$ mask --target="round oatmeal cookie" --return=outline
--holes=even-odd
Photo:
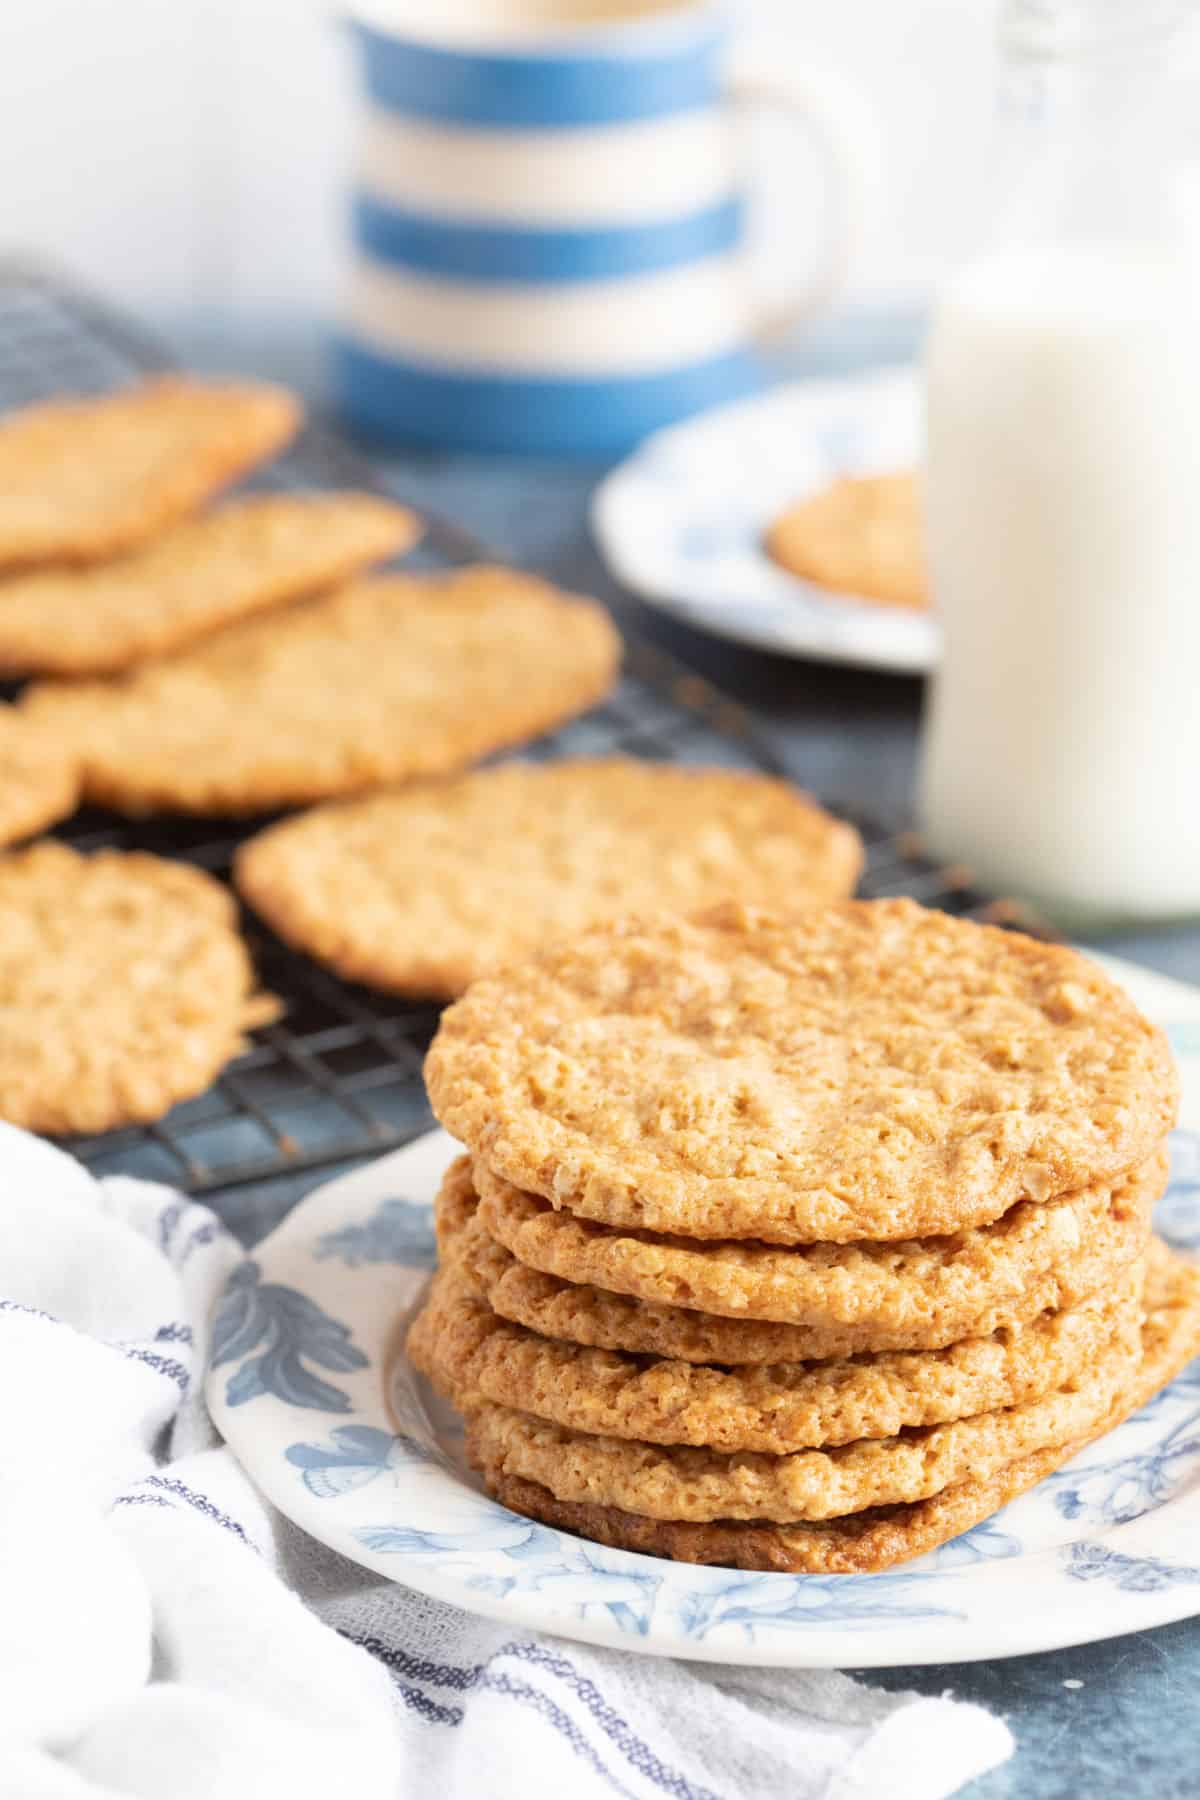
[[[25,718],[16,708],[0,704],[0,845],[12,843],[36,833],[74,812],[78,803],[81,782],[75,757],[63,749],[55,735]]]
[[[1145,1164],[1119,1181],[1038,1203],[1022,1202],[994,1222],[941,1238],[778,1247],[746,1240],[700,1242],[645,1233],[624,1233],[554,1209],[545,1199],[516,1188],[476,1161],[473,1174],[482,1226],[521,1262],[545,1273],[667,1305],[688,1307],[734,1319],[762,1319],[820,1327],[858,1326],[913,1343],[948,1342],[968,1333],[985,1311],[1026,1292],[1031,1282],[1049,1272],[1070,1283],[1077,1265],[1091,1263],[1107,1237],[1126,1240],[1132,1260],[1149,1235],[1152,1209],[1168,1183],[1169,1156],[1162,1147]]]
[[[917,478],[913,472],[902,472],[843,477],[795,504],[773,522],[764,540],[770,557],[795,575],[824,588],[881,605],[915,611],[926,611],[930,604],[925,564],[923,515]]]
[[[476,566],[443,574],[399,575],[369,579],[233,624],[172,655],[111,680],[33,684],[21,698],[25,714],[50,723],[80,760],[86,797],[132,815],[164,810],[237,816],[362,791],[385,784],[453,771],[492,751],[526,740],[588,708],[608,691],[616,675],[621,643],[604,609],[522,573]]]
[[[181,522],[122,557],[79,566],[49,565],[0,580],[0,675],[105,675],[171,652],[234,621],[320,591],[408,548],[419,534],[419,525],[408,510],[367,492],[257,494],[246,496]]]
[[[211,495],[287,445],[301,423],[301,407],[288,391],[256,381],[202,381],[181,375],[166,375],[101,394],[58,398],[7,413],[0,422],[0,565],[104,560],[141,543],[203,504]]]
[[[1112,1410],[1083,1437],[1018,1458],[988,1476],[974,1475],[919,1502],[877,1508],[820,1523],[782,1525],[726,1521],[699,1523],[663,1521],[598,1504],[557,1500],[545,1485],[506,1472],[501,1461],[480,1439],[475,1420],[467,1419],[467,1449],[495,1498],[514,1511],[610,1546],[690,1562],[785,1573],[868,1573],[906,1562],[969,1529],[1033,1486],[1149,1400],[1200,1352],[1200,1268],[1170,1253],[1159,1243],[1150,1259],[1140,1361],[1129,1385],[1118,1396]]]
[[[1041,1481],[1085,1447],[1084,1440],[1046,1450],[1012,1463],[985,1480],[969,1479],[921,1502],[876,1508],[821,1523],[781,1525],[718,1521],[699,1523],[661,1521],[600,1504],[560,1501],[542,1484],[508,1474],[488,1460],[468,1420],[466,1442],[469,1459],[479,1469],[492,1496],[511,1511],[607,1547],[680,1561],[760,1572],[803,1574],[877,1573],[909,1561],[968,1530]]]
[[[243,1029],[270,1017],[274,1004],[255,994],[251,962],[237,931],[234,898],[213,879],[196,869],[146,854],[100,851],[87,858],[58,843],[46,842],[0,859],[0,1117],[41,1133],[89,1133],[162,1116],[176,1101],[202,1092],[241,1047]]]
[[[943,1235],[995,1220],[1015,1205],[1114,1180],[1150,1157],[1175,1118],[1179,1083],[1165,1037],[1102,972],[1073,950],[927,910],[907,899],[840,903],[784,918],[731,903],[699,918],[610,921],[477,984],[444,1014],[424,1069],[433,1109],[446,1129],[510,1182],[600,1223],[706,1239],[751,1237],[782,1244]]]
[[[1138,1263],[1117,1286],[1069,1311],[1041,1316],[1031,1324],[930,1352],[898,1352],[803,1364],[771,1364],[730,1370],[668,1360],[647,1360],[544,1338],[499,1318],[454,1269],[440,1271],[407,1339],[409,1358],[463,1411],[488,1403],[516,1408],[574,1431],[659,1444],[782,1454],[876,1438],[1023,1404],[1061,1387],[1100,1357],[1118,1330],[1128,1337],[1140,1327],[1142,1268]]]
[[[1085,1435],[1111,1410],[1120,1391],[1128,1385],[1138,1349],[1137,1320],[1114,1334],[1087,1372],[1072,1377],[1060,1388],[1022,1404],[888,1437],[858,1440],[830,1449],[808,1449],[781,1455],[656,1445],[573,1431],[513,1408],[482,1403],[472,1410],[482,1451],[506,1471],[543,1484],[559,1499],[609,1505],[655,1518],[701,1522],[729,1519],[786,1523],[835,1517],[877,1506],[921,1500],[972,1475],[984,1478],[1018,1458]]]
[[[724,1317],[687,1307],[657,1303],[543,1273],[522,1264],[485,1230],[479,1218],[469,1159],[463,1157],[446,1172],[437,1209],[439,1243],[443,1261],[454,1263],[477,1294],[499,1315],[549,1337],[600,1348],[690,1361],[738,1366],[752,1363],[808,1361],[871,1351],[942,1348],[965,1336],[984,1337],[995,1331],[1029,1323],[1042,1313],[1070,1308],[1115,1279],[1144,1251],[1149,1231],[1149,1210],[1116,1210],[1086,1236],[1078,1252],[1056,1268],[1031,1277],[1024,1287],[964,1322],[950,1309],[924,1319],[916,1304],[888,1331],[876,1323],[843,1323],[828,1317],[814,1324]]]
[[[511,763],[446,781],[322,808],[272,827],[240,849],[234,874],[243,897],[288,941],[352,979],[395,992],[455,996],[481,974],[527,955],[553,935],[571,935],[596,919],[654,907],[689,912],[731,896],[781,906],[846,897],[855,886],[864,860],[859,836],[783,781],[748,772],[607,758],[538,765]]]

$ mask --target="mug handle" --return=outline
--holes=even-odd
[[[764,348],[780,342],[802,321],[828,308],[844,286],[864,232],[882,164],[879,134],[863,94],[849,81],[829,68],[784,69],[768,66],[764,60],[742,58],[734,68],[729,84],[730,95],[739,110],[778,109],[798,121],[809,138],[816,140],[825,161],[830,198],[823,251],[815,274],[792,300],[765,310],[754,330],[755,340]]]

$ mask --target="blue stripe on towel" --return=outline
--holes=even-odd
[[[720,54],[727,32],[719,10],[688,30],[663,30],[647,37],[647,49],[634,54],[551,47],[541,52],[524,52],[501,46],[490,52],[408,40],[356,20],[354,28],[363,51],[367,92],[385,110],[470,127],[488,129],[571,129],[651,118],[718,103],[721,96]]]
[[[481,452],[608,457],[622,454],[651,432],[701,410],[741,397],[759,386],[758,366],[744,350],[728,351],[705,361],[650,374],[588,378],[517,376],[456,371],[389,356],[342,336],[334,344],[335,381],[343,411],[350,423],[368,436],[388,442]]]
[[[569,229],[546,229],[468,221],[450,222],[407,211],[364,191],[354,202],[354,231],[360,247],[378,261],[434,275],[485,283],[555,284],[619,278],[659,271],[730,251],[742,240],[745,220],[745,204],[736,196],[685,217],[639,225]]]
[[[539,1703],[545,1719],[561,1731],[569,1716],[538,1690],[496,1670],[495,1665],[508,1657],[523,1662],[563,1682],[601,1731],[622,1753],[635,1772],[677,1800],[718,1800],[709,1788],[694,1786],[683,1774],[668,1765],[613,1706],[590,1677],[582,1673],[565,1654],[529,1641],[512,1641],[497,1648],[485,1663],[465,1665],[437,1662],[373,1635],[359,1635],[338,1627],[340,1634],[381,1661],[390,1671],[406,1701],[430,1722],[460,1726],[464,1716],[463,1707],[435,1704],[408,1683],[419,1682],[465,1694],[477,1688]],[[568,1733],[570,1742],[594,1759],[594,1754],[579,1733]],[[615,1780],[610,1770],[600,1768],[610,1781]]]
[[[155,1474],[144,1478],[129,1491],[117,1496],[113,1503],[114,1507],[150,1504],[171,1505],[168,1495],[175,1497],[235,1536],[258,1554],[257,1549],[242,1524],[217,1506],[210,1497],[191,1488],[178,1479]],[[146,1489],[155,1490],[147,1494]]]

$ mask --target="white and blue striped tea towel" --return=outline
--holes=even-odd
[[[583,1800],[936,1800],[1009,1756],[1013,1740],[1001,1721],[974,1705],[872,1691],[837,1673],[744,1671],[661,1661],[545,1639],[475,1618],[370,1575],[302,1536],[267,1505],[215,1437],[201,1394],[210,1306],[241,1252],[211,1213],[164,1188],[120,1178],[97,1182],[66,1154],[0,1124],[0,1412],[6,1437],[0,1468],[0,1798],[11,1800],[329,1800],[334,1793],[350,1800],[537,1800],[566,1793]]]

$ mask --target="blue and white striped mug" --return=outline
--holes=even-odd
[[[354,199],[355,265],[334,353],[341,403],[350,421],[376,436],[448,448],[593,455],[616,454],[659,426],[751,390],[759,376],[757,349],[763,337],[826,302],[840,284],[869,172],[869,132],[853,93],[811,68],[730,75],[730,22],[724,5],[701,0],[382,0],[353,20],[364,67],[367,113]],[[741,115],[747,102],[796,111],[824,147],[829,174],[828,230],[822,267],[793,306],[765,321],[747,277]]]

